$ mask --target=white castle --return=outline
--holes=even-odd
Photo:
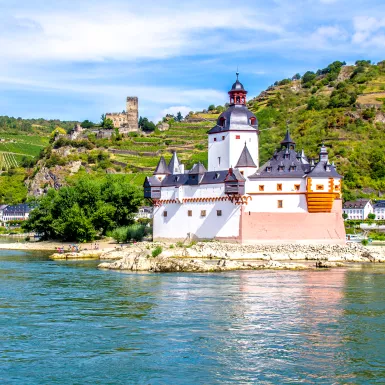
[[[174,152],[169,165],[162,156],[153,176],[147,177],[144,183],[144,196],[154,204],[153,235],[154,240],[216,239],[242,243],[315,243],[344,244],[346,235],[343,222],[341,193],[342,187],[342,177],[338,174],[334,165],[330,163],[326,147],[322,145],[317,163],[309,161],[303,151],[297,152],[288,130],[280,148],[268,162],[259,168],[259,134],[257,118],[246,108],[246,96],[247,92],[239,81],[237,72],[237,79],[229,92],[230,98],[230,107],[219,116],[217,123],[208,133],[208,170],[200,163],[195,164],[190,171],[185,169]]]

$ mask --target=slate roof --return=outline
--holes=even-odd
[[[375,208],[385,208],[385,200],[379,200],[375,202],[373,206]]]
[[[309,177],[332,177],[341,178],[341,176],[336,170],[335,166],[331,164],[327,161],[319,161],[315,166],[308,174]]]
[[[189,172],[190,175],[200,175],[206,173],[207,171],[203,164],[201,162],[197,162],[199,163],[194,164],[192,168]]]
[[[258,131],[258,122],[256,116],[244,105],[240,105],[232,105],[218,117],[217,125],[207,132],[210,134],[224,132],[232,130],[233,131]],[[250,121],[251,118],[255,118],[255,125],[251,126]],[[225,118],[225,123],[223,127],[221,124],[221,123]]]
[[[246,167],[250,167],[257,168],[247,147],[246,142],[245,145],[238,161],[235,167],[235,168]]]
[[[343,208],[346,209],[364,209],[364,208],[369,201],[370,203],[370,200],[368,199],[358,199],[360,200],[352,201],[348,201],[344,203]]]
[[[275,153],[273,157],[261,167],[253,175],[249,176],[249,179],[272,178],[300,178],[305,177],[306,173],[310,171],[310,165],[304,162],[302,156],[294,150],[292,149],[283,148],[281,151]]]
[[[225,178],[225,182],[231,182],[235,181],[239,182],[239,181],[243,182],[247,180],[243,176],[238,169],[230,169],[227,174]]]
[[[176,152],[173,152],[173,155],[169,163],[168,168],[171,174],[175,174],[180,172],[180,163],[178,158]]]
[[[162,155],[157,166],[154,172],[154,175],[166,174],[166,175],[170,174],[170,172],[166,162],[163,156]]]
[[[236,75],[237,78],[236,81],[232,86],[231,90],[228,92],[235,91],[239,91],[241,90],[246,92],[247,94],[247,91],[245,91],[243,84],[239,81],[238,76],[239,78],[239,73],[237,70]]]
[[[7,215],[12,215],[29,213],[32,209],[28,204],[20,204],[16,205],[8,205],[8,206],[4,208],[3,213]]]

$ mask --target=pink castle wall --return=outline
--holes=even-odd
[[[243,208],[240,222],[240,242],[245,243],[307,243],[330,244],[345,244],[346,240],[345,230],[342,215],[342,200],[336,199],[333,204],[332,213],[326,213],[249,213],[246,206]]]

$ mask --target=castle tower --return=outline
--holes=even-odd
[[[259,162],[258,122],[256,116],[246,107],[246,96],[247,92],[244,88],[243,84],[239,81],[239,72],[236,73],[237,79],[229,92],[230,104],[229,108],[219,116],[216,126],[209,131],[208,171],[226,170],[237,165],[243,151],[248,154],[253,164],[258,168]]]
[[[138,97],[128,97],[127,96],[126,103],[126,104],[127,126],[129,130],[137,130],[138,128],[138,117],[139,119],[138,112]]]

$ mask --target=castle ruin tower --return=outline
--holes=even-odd
[[[126,102],[126,104],[127,126],[129,131],[136,130],[138,129],[138,117],[139,119],[138,112],[138,97],[127,97]]]

